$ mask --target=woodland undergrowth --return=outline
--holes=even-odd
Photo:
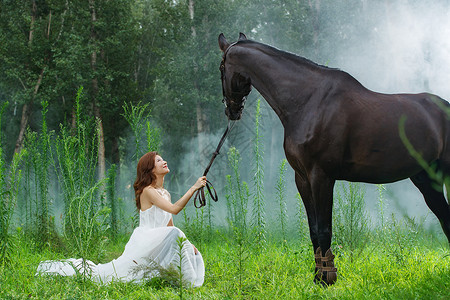
[[[123,174],[134,169],[137,158],[146,151],[159,150],[161,139],[159,130],[148,120],[151,115],[147,106],[124,105],[124,115],[131,127],[134,152],[126,154],[129,162],[109,166],[106,179],[97,179],[97,120],[86,118],[83,112],[83,96],[81,88],[77,95],[75,127],[62,125],[58,132],[48,131],[46,124],[47,103],[42,102],[42,127],[39,133],[28,131],[24,150],[9,163],[5,160],[0,142],[0,293],[0,299],[121,299],[125,298],[154,299],[280,299],[400,299],[423,298],[443,299],[450,294],[450,254],[448,244],[442,233],[434,233],[426,230],[422,220],[403,218],[387,213],[388,202],[383,184],[377,187],[378,212],[374,222],[365,211],[366,190],[363,184],[340,182],[336,185],[333,216],[334,232],[332,247],[336,256],[335,263],[338,269],[338,282],[327,289],[313,283],[314,262],[305,211],[299,193],[293,201],[287,199],[286,186],[287,161],[280,160],[274,196],[268,196],[264,189],[264,154],[260,127],[262,122],[259,101],[256,106],[252,161],[243,161],[238,149],[230,146],[227,154],[228,174],[225,178],[225,224],[213,224],[213,210],[208,206],[188,214],[185,209],[183,221],[177,224],[202,253],[206,265],[205,285],[194,289],[184,284],[181,269],[148,280],[141,284],[116,282],[103,286],[78,276],[71,278],[35,275],[37,265],[43,260],[82,257],[102,264],[120,256],[129,237],[130,231],[137,222],[136,213],[126,214],[123,198],[132,199],[132,193],[122,193],[117,187],[124,184]],[[268,218],[265,204],[269,201],[275,203],[276,219]],[[248,183],[242,175],[243,168],[250,168],[255,174]],[[63,199],[59,206],[55,205],[57,197]]]

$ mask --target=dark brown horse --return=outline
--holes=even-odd
[[[449,105],[442,98],[429,94],[381,94],[367,89],[348,73],[316,64],[306,59],[248,39],[241,33],[238,42],[229,44],[223,34],[219,34],[219,45],[224,55],[220,67],[226,116],[232,120],[240,119],[245,98],[254,86],[277,114],[284,128],[284,148],[286,157],[295,172],[295,181],[306,210],[316,262],[316,279],[332,285],[337,278],[331,251],[333,188],[336,180],[342,180],[372,183],[389,183],[409,177],[423,195],[428,206],[438,218],[447,237],[450,242],[450,208],[444,197],[442,182],[436,190],[435,183],[417,160],[413,158],[399,135],[399,122],[402,117],[406,117],[404,129],[410,143],[424,161],[436,166],[438,172],[450,175],[450,122],[448,116],[440,107]]]

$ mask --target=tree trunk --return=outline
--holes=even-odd
[[[205,162],[204,156],[208,154],[205,153],[205,140],[203,134],[205,132],[205,128],[204,115],[202,105],[198,99],[196,102],[196,113],[197,135],[198,153],[201,161],[197,165],[203,165]],[[196,30],[194,24],[195,8],[195,4],[194,0],[189,0],[188,5],[189,13],[191,24],[191,32],[192,40],[195,40],[196,36]],[[198,68],[194,60],[194,70],[193,68],[194,76],[194,88],[198,93],[198,85],[196,80],[197,76]]]
[[[44,72],[44,67],[41,71],[37,81],[34,88],[32,96],[28,103],[24,103],[22,110],[22,114],[18,138],[17,138],[14,152],[18,153],[22,150],[24,138],[25,131],[28,125],[29,118],[32,108],[33,102],[41,85]],[[28,45],[31,49],[33,43],[34,29],[37,11],[37,5],[35,0],[32,1],[31,17],[29,35]],[[50,30],[50,23],[51,17],[49,15],[48,33]],[[27,88],[24,83],[22,83],[24,89],[28,89]]]
[[[99,107],[97,102],[98,90],[99,92],[97,73],[96,75],[97,53],[96,47],[97,41],[97,35],[95,30],[96,16],[95,4],[95,0],[89,0],[89,5],[91,13],[91,34],[90,38],[94,49],[91,55],[91,69],[94,76],[91,82],[92,87],[92,91],[91,96],[94,115],[97,120],[98,148],[98,179],[101,180],[105,178],[106,169],[105,156],[104,134],[103,127],[103,122]]]
[[[200,166],[206,165],[209,153],[205,153],[207,149],[207,143],[205,139],[204,133],[209,131],[208,129],[208,125],[205,121],[206,118],[202,104],[200,100],[196,100],[196,114],[197,134],[198,152],[201,161],[194,166],[202,165]],[[191,36],[194,41],[196,37],[196,30],[194,25],[195,7],[195,0],[189,0],[188,6],[191,23]],[[194,87],[198,94],[200,94],[198,86],[197,79],[198,67],[195,61],[193,62],[194,68],[193,70],[194,74]]]

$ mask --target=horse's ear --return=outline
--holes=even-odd
[[[241,32],[239,34],[239,40],[238,38],[239,41],[246,40],[247,40],[247,38],[245,34]]]
[[[225,52],[227,48],[228,48],[230,44],[227,41],[224,35],[222,34],[224,33],[221,33],[218,38],[219,46],[222,51]]]

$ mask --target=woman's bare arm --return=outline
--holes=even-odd
[[[160,208],[172,214],[177,215],[185,206],[196,191],[204,185],[204,181],[207,178],[203,176],[204,177],[200,177],[194,185],[176,202],[172,204],[160,195],[154,188],[150,187],[145,187],[140,197],[141,201],[141,207],[145,207],[149,208],[151,205],[155,205]]]

